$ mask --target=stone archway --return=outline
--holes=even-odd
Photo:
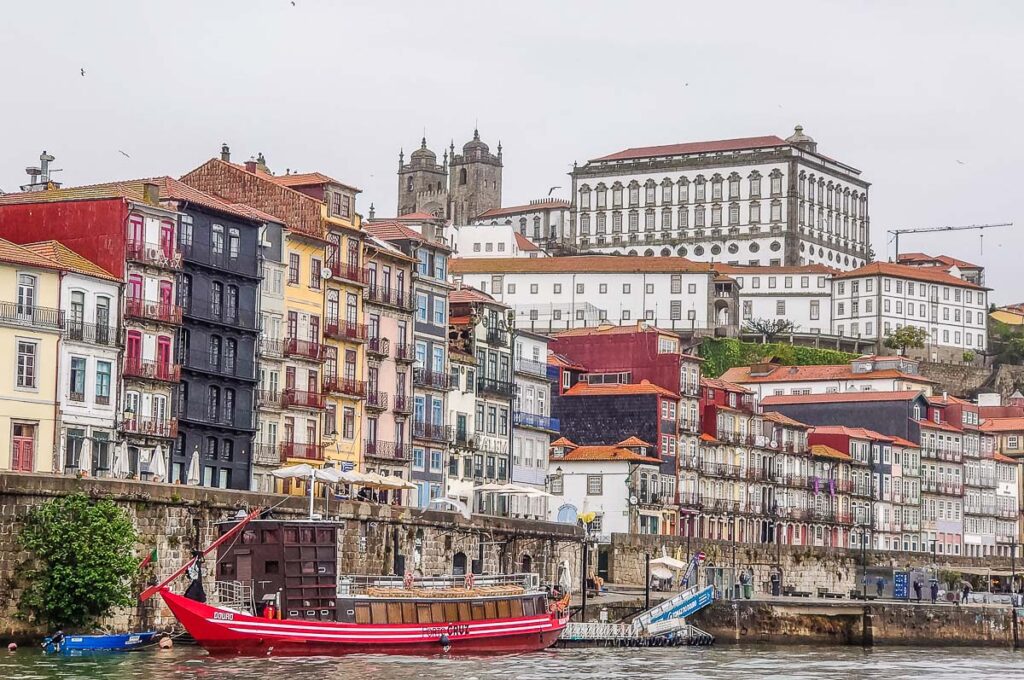
[[[532,557],[528,553],[524,553],[521,557],[520,564],[520,569],[521,573],[533,573],[533,562]]]
[[[466,574],[467,562],[467,557],[465,553],[461,551],[454,553],[452,564],[452,576],[463,576]]]

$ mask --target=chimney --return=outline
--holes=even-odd
[[[369,216],[369,220],[373,220],[375,216],[375,208],[373,203],[371,203],[368,214]]]
[[[245,164],[246,171],[255,174],[257,167],[257,162],[254,158],[250,158]]]
[[[160,200],[160,192],[159,187],[156,183],[150,182],[145,182],[143,185],[143,197],[144,201],[152,205],[158,205]]]
[[[220,156],[221,160],[226,162],[230,162],[230,151],[229,147],[227,143],[223,143],[221,149]]]

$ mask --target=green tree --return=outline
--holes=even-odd
[[[772,343],[777,335],[791,333],[795,331],[797,327],[791,320],[785,319],[778,319],[759,318],[748,320],[745,324],[743,330],[746,333],[754,333],[762,335],[767,343]]]
[[[884,345],[889,348],[899,350],[901,354],[905,353],[906,349],[911,348],[923,348],[928,337],[926,329],[910,325],[906,325],[896,329],[889,334],[884,341]]]
[[[49,501],[30,512],[18,537],[19,542],[32,555],[26,574],[26,587],[20,599],[20,609],[53,626],[81,627],[119,607],[132,604],[132,578],[139,562],[132,554],[138,535],[128,514],[109,499],[93,500],[82,494],[74,494]]]

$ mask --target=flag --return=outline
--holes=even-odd
[[[150,552],[140,563],[138,568],[141,570],[145,568],[156,560],[158,556],[157,548],[155,546]]]

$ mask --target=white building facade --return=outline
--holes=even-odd
[[[816,142],[798,127],[788,139],[769,136],[629,149],[590,161],[573,169],[569,233],[567,239],[572,246],[596,252],[638,255],[677,255],[701,261],[722,261],[733,264],[774,265],[823,264],[846,270],[858,267],[869,258],[868,184],[855,168],[818,153]]]
[[[833,286],[832,334],[875,341],[880,345],[890,333],[901,327],[910,325],[925,329],[928,338],[923,349],[908,349],[908,355],[934,360],[961,360],[965,352],[979,354],[987,348],[987,288],[962,279],[955,267],[946,272],[931,268],[876,262],[855,270],[835,275]]]
[[[552,438],[557,438],[559,430],[558,420],[551,417],[551,384],[547,368],[547,337],[521,330],[514,335],[514,380],[516,397],[513,406],[513,448],[511,478],[513,484],[545,490],[548,464],[548,455]],[[530,498],[519,495],[510,497],[510,512],[513,517],[544,519],[548,516],[548,503],[545,497]]]
[[[469,258],[490,257],[544,257],[548,256],[541,248],[516,231],[514,226],[506,224],[472,224],[474,225],[453,226],[448,230],[456,256]]]
[[[469,507],[475,507],[476,502],[473,498],[475,457],[478,453],[475,422],[477,361],[474,356],[450,347],[449,354],[452,390],[448,394],[447,404],[448,412],[447,422],[453,427],[453,438],[448,460],[448,470],[445,496],[452,498],[459,499]],[[482,457],[479,461],[482,468]]]
[[[777,320],[788,320],[794,323],[794,332],[830,334],[832,309],[831,301],[833,269],[822,265],[798,265],[794,266],[762,266],[758,267],[742,266],[725,267],[724,271],[737,281],[739,287],[740,317],[741,325],[756,319]]]
[[[543,246],[553,246],[561,243],[565,236],[568,222],[570,205],[568,201],[547,198],[534,200],[525,205],[491,209],[472,219],[471,223],[477,225],[510,225],[520,234],[534,243]]]
[[[730,368],[721,376],[723,380],[743,386],[755,393],[759,401],[769,396],[786,395],[826,394],[845,392],[870,391],[921,391],[927,396],[932,395],[934,382],[920,375],[917,361],[904,357],[863,356],[847,364],[831,365],[787,366],[770,363]]]

